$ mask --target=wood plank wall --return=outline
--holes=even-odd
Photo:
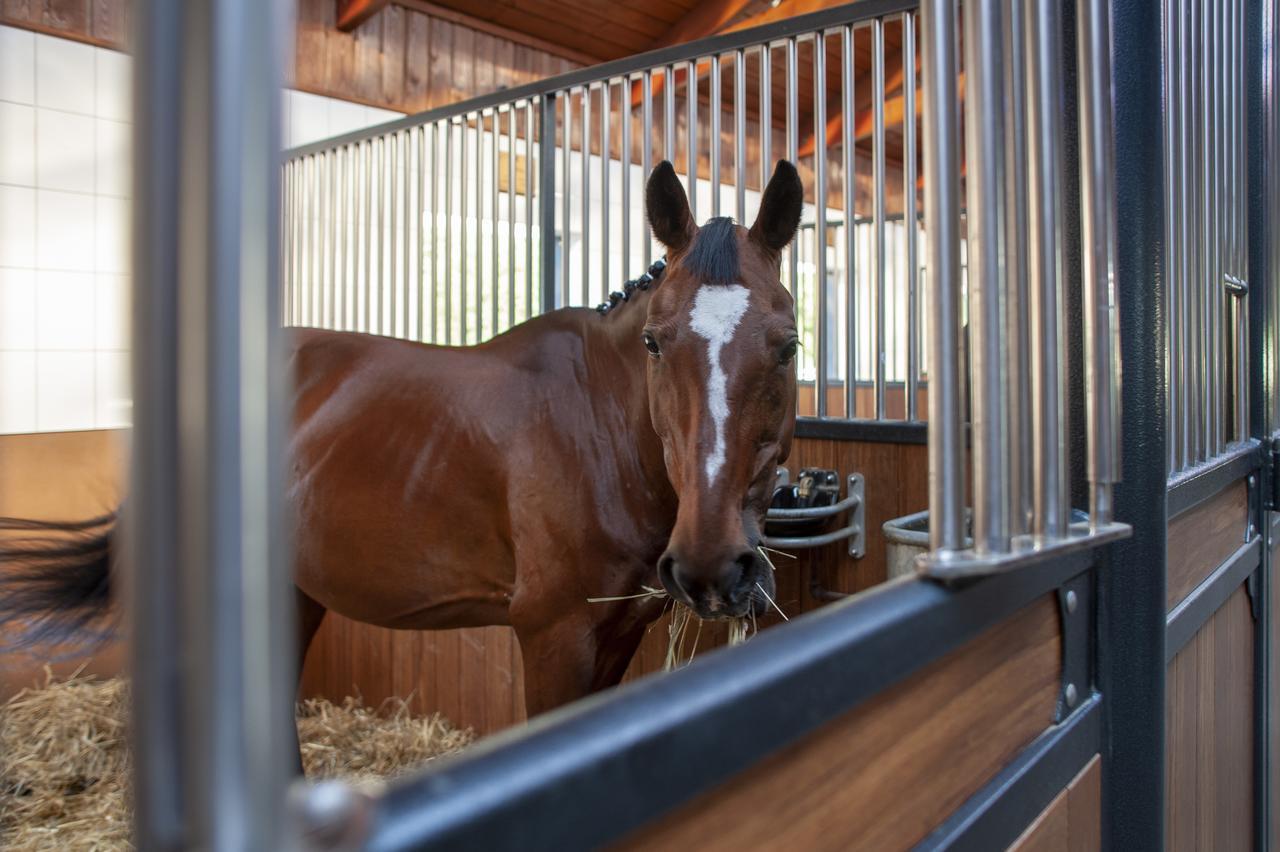
[[[104,47],[119,49],[127,42],[131,28],[132,0],[0,0],[0,23],[82,41]]]
[[[332,614],[327,616],[305,665],[301,694],[337,698],[358,693],[373,705],[393,696],[409,698],[416,711],[440,711],[458,723],[487,734],[523,720],[522,670],[518,644],[511,629],[499,627],[426,633],[393,631],[356,623]],[[886,579],[885,542],[880,528],[885,521],[927,508],[927,455],[925,446],[804,439],[797,441],[787,465],[794,472],[810,466],[862,473],[866,481],[867,556],[857,561],[849,557],[842,543],[807,553],[794,561],[775,556],[779,604],[790,617],[824,605],[809,594],[813,577],[830,590],[850,593],[874,586]],[[650,629],[626,675],[628,680],[661,670],[666,654],[668,621],[664,617]],[[726,643],[728,636],[723,624],[705,624],[697,644],[701,653]],[[759,620],[761,630],[781,620],[775,616]]]
[[[1249,597],[1242,585],[1173,660],[1169,667],[1166,684],[1166,849],[1175,852],[1212,849],[1221,852],[1253,849],[1253,641],[1254,625]]]
[[[1061,639],[1055,598],[1048,595],[941,660],[720,787],[695,799],[616,847],[627,850],[699,849],[732,852],[747,849],[859,850],[909,850],[1050,725],[1059,684]]]
[[[1011,852],[1088,852],[1101,849],[1101,757],[1096,755],[1045,809],[1018,839],[1009,847]]]
[[[1253,652],[1254,623],[1249,595],[1242,584],[1170,662],[1166,676],[1166,848],[1170,850],[1245,850],[1253,847],[1253,703],[1254,697]],[[1199,505],[1170,520],[1167,536],[1167,608],[1172,611],[1245,542],[1248,519],[1248,491],[1243,479]]]

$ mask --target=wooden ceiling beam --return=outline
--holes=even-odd
[[[381,11],[389,4],[390,0],[336,0],[337,10],[335,20],[337,29],[344,32],[350,32],[367,20]]]

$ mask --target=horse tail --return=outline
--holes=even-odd
[[[83,521],[63,522],[0,518],[0,647],[11,650],[49,644],[92,645],[111,637],[112,631],[108,617],[113,590],[112,557],[118,546],[115,512]]]

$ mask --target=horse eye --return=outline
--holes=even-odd
[[[798,340],[791,340],[783,347],[779,355],[779,363],[785,365],[791,362],[797,352]]]
[[[660,348],[655,338],[649,332],[645,332],[642,337],[645,346],[649,353],[654,356],[659,356],[661,352]]]

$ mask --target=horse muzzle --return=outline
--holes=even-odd
[[[738,618],[752,613],[763,614],[769,607],[768,598],[773,597],[775,587],[771,571],[755,550],[744,548],[715,557],[699,559],[693,556],[687,556],[672,548],[663,555],[658,564],[658,577],[664,588],[673,598],[691,608],[702,619]]]

